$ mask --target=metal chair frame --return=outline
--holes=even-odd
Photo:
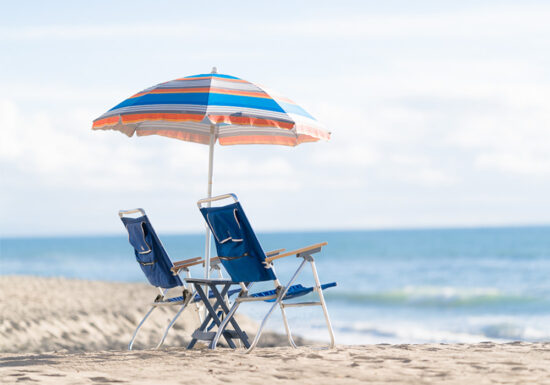
[[[243,342],[247,348],[246,353],[250,353],[256,346],[260,338],[266,323],[276,307],[280,307],[287,337],[289,344],[294,348],[298,348],[292,336],[291,330],[287,318],[285,308],[309,306],[321,306],[323,311],[326,324],[330,339],[329,348],[333,348],[335,344],[335,339],[333,330],[314,259],[313,254],[320,252],[325,243],[315,245],[294,251],[281,254],[277,251],[273,253],[268,254],[269,256],[264,263],[266,267],[274,269],[273,260],[289,256],[294,255],[298,258],[302,258],[302,261],[293,275],[286,285],[282,286],[277,278],[273,281],[276,291],[275,295],[263,297],[257,297],[249,293],[249,291],[253,283],[237,282],[231,282],[231,284],[239,284],[242,290],[238,297],[234,300],[233,306],[225,313],[225,317],[218,326],[218,330],[210,344],[210,349],[215,349],[219,339],[224,333],[225,329],[230,322],[234,326],[234,316],[241,303],[246,302],[263,301],[271,299],[275,300],[273,304],[263,319],[252,342],[249,346]],[[319,301],[307,302],[289,303],[285,302],[285,297],[307,262],[309,262],[311,267],[315,283],[313,290],[319,296]],[[237,203],[239,198],[234,194],[226,194],[210,198],[199,200],[197,203],[200,209],[202,204],[225,199],[231,198]],[[215,280],[206,280],[202,279],[202,284],[215,284]],[[196,282],[199,280],[191,279],[186,279],[187,282]]]
[[[136,328],[128,345],[128,350],[132,350],[136,338],[142,326],[156,308],[166,306],[180,306],[178,311],[168,324],[160,340],[154,349],[159,349],[163,344],[170,330],[187,306],[192,302],[198,292],[185,284],[185,279],[182,279],[183,287],[182,300],[178,301],[169,301],[165,294],[171,289],[165,289],[157,286],[160,293],[152,303],[150,308],[139,323]],[[185,278],[190,279],[191,275],[189,268],[191,266],[205,263],[199,257],[177,262],[172,269],[173,275],[178,275],[183,271],[185,274]],[[118,214],[121,219],[124,216],[139,213],[145,216],[145,210],[141,208],[127,210],[120,210]],[[224,278],[220,268],[218,259],[211,262],[210,272],[217,270],[220,278]],[[202,322],[201,311],[201,301],[194,301],[200,322]],[[227,296],[225,301],[228,301]]]

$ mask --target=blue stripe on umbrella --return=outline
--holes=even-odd
[[[185,93],[163,94],[148,94],[126,100],[111,109],[110,111],[120,108],[130,106],[162,104],[181,104],[225,106],[251,108],[253,108],[284,113],[285,111],[278,103],[271,99],[234,95],[211,93],[200,93]]]

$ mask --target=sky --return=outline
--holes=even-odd
[[[217,146],[215,150],[214,194],[236,192],[256,229],[266,231],[550,225],[550,22],[550,3],[530,1],[337,1],[222,2],[142,1],[3,2],[0,21],[0,237],[100,234],[119,234],[122,230],[117,210],[143,206],[160,233],[200,232],[205,228],[195,202],[206,195],[208,146],[157,137],[129,138],[116,131],[91,131],[92,120],[134,93],[166,80],[207,72],[215,65],[218,71],[268,86],[296,101],[332,131],[331,141],[305,144],[293,148],[280,146]]]

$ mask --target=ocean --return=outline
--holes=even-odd
[[[324,291],[338,344],[458,342],[466,343],[484,341],[550,341],[550,227],[487,228],[267,233],[257,235],[266,251],[283,247],[288,250],[323,241],[329,243],[315,259],[322,283],[337,281],[338,287]],[[122,228],[120,235],[96,237],[12,238],[0,239],[0,274],[52,276],[110,281],[145,282],[145,278],[135,260]],[[327,340],[321,308],[288,308],[291,326],[295,334],[314,339]],[[159,235],[172,259],[179,260],[203,255],[204,235]],[[282,283],[286,281],[300,262],[293,256],[276,262],[275,268]],[[241,311],[259,321],[269,305],[243,304]],[[267,326],[272,330],[284,331],[277,311]],[[306,267],[297,283],[312,284],[312,276]],[[192,273],[198,277],[204,273],[198,268]],[[152,287],[151,297],[157,296]]]

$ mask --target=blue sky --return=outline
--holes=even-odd
[[[0,236],[113,233],[121,231],[115,212],[120,208],[145,207],[159,230],[166,232],[198,232],[204,228],[194,202],[206,195],[207,147],[163,138],[128,138],[117,132],[91,132],[91,121],[133,93],[163,81],[209,71],[213,65],[220,71],[274,88],[298,102],[333,131],[332,141],[289,148],[274,146],[215,147],[214,193],[236,192],[259,230],[429,227],[550,224],[550,51],[550,4],[542,2],[469,1],[309,2],[209,2],[207,6],[180,2],[9,2],[0,16],[0,179]]]

